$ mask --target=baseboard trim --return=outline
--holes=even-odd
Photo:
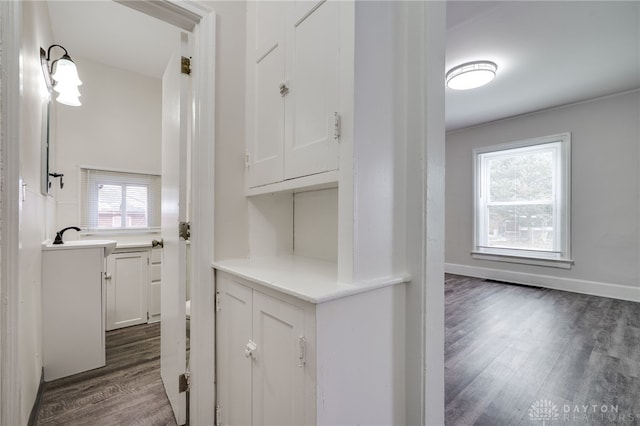
[[[490,279],[553,289],[611,298],[636,302],[640,302],[640,288],[616,284],[574,279],[556,277],[552,276],[511,271],[449,263],[445,263],[445,272],[455,274],[486,279]]]
[[[42,368],[40,379],[40,382],[37,393],[28,421],[28,426],[35,426],[37,421],[38,417],[42,404],[43,396],[45,388],[44,373],[44,368]]]

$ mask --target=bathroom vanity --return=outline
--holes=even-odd
[[[105,259],[115,249],[116,241],[96,240],[94,241],[72,241],[57,245],[50,243],[43,243],[42,276],[42,309],[43,361],[45,382],[103,366],[105,365],[105,338],[104,309],[105,291],[104,287]]]

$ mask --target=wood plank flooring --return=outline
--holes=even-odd
[[[42,405],[36,425],[89,425],[93,426],[130,425],[176,425],[175,421],[160,378],[160,323],[153,323],[106,332],[106,366],[101,368],[78,374],[46,383]]]
[[[449,274],[445,278],[445,417],[447,425],[544,425],[576,425],[640,425],[640,304],[636,303],[559,291],[500,283]]]
[[[492,282],[447,274],[445,280],[445,382],[446,424],[450,426],[483,425],[543,425],[543,419],[547,426],[640,425],[640,304],[572,293]],[[107,332],[107,366],[102,368],[47,383],[37,425],[176,425],[159,376],[159,324],[150,324]],[[541,411],[529,412],[535,403]]]

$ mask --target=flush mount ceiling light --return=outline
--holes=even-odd
[[[41,47],[40,52],[41,64],[47,87],[49,91],[54,90],[59,94],[56,100],[60,103],[71,106],[80,106],[81,104],[79,99],[80,93],[77,87],[83,83],[78,77],[77,68],[64,47],[60,45],[55,44],[50,46],[46,53]],[[49,62],[51,58],[51,51],[55,46],[61,49],[65,52],[60,58],[53,61],[49,67]]]
[[[495,63],[488,61],[475,61],[462,64],[453,68],[446,73],[446,82],[448,87],[455,90],[466,90],[480,87],[489,83],[495,78],[497,67]]]

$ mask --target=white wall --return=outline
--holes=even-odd
[[[57,120],[57,172],[64,173],[64,187],[61,191],[58,186],[58,180],[54,180],[58,214],[57,229],[69,226],[79,226],[80,220],[79,167],[84,166],[143,173],[161,174],[161,118],[162,95],[161,80],[85,59],[72,56],[77,66],[79,75],[83,83],[80,87],[82,107],[59,106]],[[77,238],[77,233],[69,232],[64,236],[70,240]]]
[[[215,126],[216,130],[215,151],[215,260],[221,260],[235,258],[247,258],[249,254],[249,215],[248,199],[244,196],[245,180],[244,156],[245,152],[245,92],[246,2],[214,1],[209,3],[218,16],[216,23],[216,107]]]
[[[293,249],[294,253],[301,256],[320,259],[337,263],[338,235],[338,188],[301,192],[294,194],[293,199]]]
[[[26,424],[35,399],[40,380],[42,364],[42,350],[41,305],[42,301],[41,282],[41,244],[53,230],[54,221],[53,198],[42,195],[40,191],[41,174],[42,116],[42,107],[46,91],[40,63],[39,50],[41,46],[46,50],[52,42],[51,26],[46,5],[40,2],[23,2],[23,37],[21,47],[22,69],[22,77],[20,161],[20,173],[25,195],[20,207],[19,252],[19,296],[20,300],[18,333],[19,337],[19,372],[21,381],[20,398],[20,414],[22,423]]]
[[[640,300],[640,173],[640,134],[639,129],[640,105],[640,92],[636,91],[546,111],[459,131],[448,133],[446,144],[446,259],[448,271],[508,280],[600,295]],[[572,154],[571,251],[575,263],[571,270],[470,259],[473,240],[473,201],[472,150],[477,147],[553,134],[570,131],[572,135]]]

